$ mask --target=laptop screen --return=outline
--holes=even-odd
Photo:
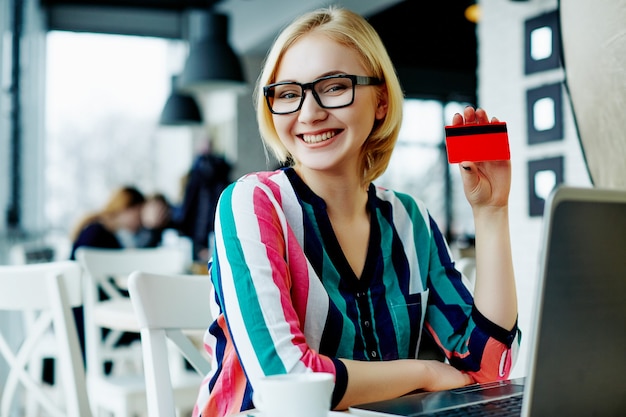
[[[543,296],[543,302],[537,310],[535,350],[527,379],[531,385],[525,394],[529,415],[590,415],[601,408],[603,415],[618,415],[626,409],[626,385],[623,381],[626,368],[626,193],[587,189],[564,189],[552,195],[553,201],[547,207],[552,213],[546,213],[546,233],[544,237],[544,263],[538,297]]]

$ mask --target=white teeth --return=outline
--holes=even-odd
[[[302,135],[303,140],[307,143],[318,143],[329,139],[336,135],[334,131],[329,131],[322,134],[316,135]]]

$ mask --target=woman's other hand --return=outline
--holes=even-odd
[[[465,195],[473,209],[484,207],[498,208],[507,206],[511,182],[511,164],[509,160],[504,161],[494,161],[474,162],[464,161],[459,164]],[[498,122],[498,119],[494,117],[490,121],[485,110],[469,106],[464,109],[464,114],[455,114],[452,121],[452,125],[457,125],[484,124]]]

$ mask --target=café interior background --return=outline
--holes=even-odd
[[[7,263],[12,246],[20,244],[52,248],[55,259],[67,256],[69,231],[79,216],[103,203],[112,187],[131,181],[146,192],[162,191],[175,203],[180,199],[181,180],[198,153],[209,150],[225,157],[233,166],[232,180],[249,171],[274,168],[276,163],[265,153],[258,135],[251,94],[266,51],[277,31],[296,15],[328,2],[311,0],[142,1],[0,0],[0,86],[0,206],[3,210],[0,225],[0,262]],[[500,0],[423,2],[390,0],[348,0],[336,2],[367,16],[382,36],[395,63],[407,96],[405,123],[388,173],[377,183],[405,191],[425,200],[459,252],[472,234],[471,213],[459,187],[457,166],[447,166],[442,127],[466,104],[478,105],[508,124],[513,168],[510,215],[514,259],[520,303],[520,328],[529,335],[539,255],[543,200],[556,183],[589,186],[591,182],[567,91],[563,86],[565,71],[561,63],[557,0]],[[241,63],[243,83],[224,89],[199,89],[191,92],[201,110],[202,122],[191,125],[163,126],[158,122],[172,87],[172,76],[180,75],[193,48],[188,5],[204,13],[220,12],[228,17],[223,36]],[[513,376],[525,374],[527,337],[522,339],[522,352]],[[468,20],[465,8],[478,5],[479,16]],[[0,328],[10,327],[9,317],[0,314]]]

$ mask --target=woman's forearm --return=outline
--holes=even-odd
[[[345,409],[351,405],[388,399],[398,397],[415,390],[421,389],[429,391],[456,388],[473,382],[470,377],[447,364],[437,361],[411,359],[375,362],[348,360],[342,359],[348,374],[348,385],[343,398],[336,409]]]
[[[508,206],[494,208],[482,208],[474,212],[474,217],[476,229],[476,280],[474,294],[475,307],[487,318],[501,327],[508,330],[514,327],[517,317],[517,299],[511,249],[509,226]]]

